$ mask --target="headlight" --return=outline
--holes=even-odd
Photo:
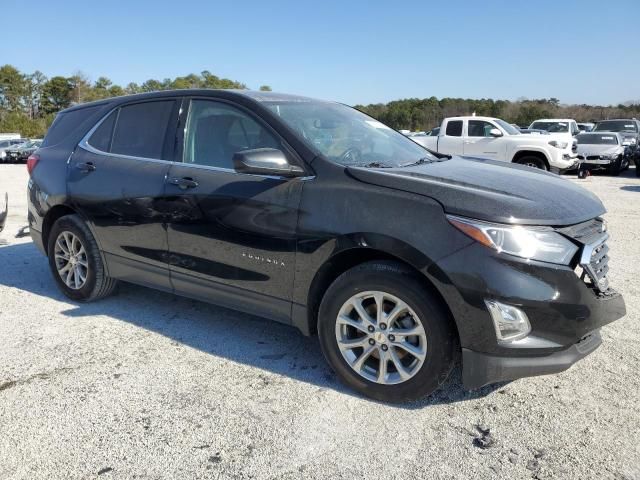
[[[504,253],[523,258],[558,264],[568,265],[579,248],[566,238],[549,228],[543,227],[535,227],[513,226],[502,224],[495,224],[453,216],[447,216],[448,221],[455,227],[470,237],[482,244],[495,250],[499,253]]]
[[[614,154],[604,155],[602,155],[602,159],[606,159],[615,160],[618,158],[619,154],[615,153]]]
[[[560,149],[564,149],[568,146],[568,142],[564,141],[553,140],[547,143],[552,146]]]

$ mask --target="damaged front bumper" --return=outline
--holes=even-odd
[[[558,373],[566,370],[574,364],[594,351],[601,345],[602,340],[598,329],[582,337],[579,342],[564,350],[541,356],[507,357],[476,352],[465,348],[462,349],[463,361],[463,385],[470,390],[477,389],[492,383],[515,380],[520,378]]]

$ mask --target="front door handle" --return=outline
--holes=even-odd
[[[171,178],[169,181],[170,184],[178,186],[180,189],[185,190],[192,188],[196,188],[198,186],[198,182],[192,178],[188,177],[184,177],[182,178]]]
[[[88,173],[92,172],[96,170],[96,167],[94,163],[90,162],[85,162],[87,163],[80,163],[76,164],[76,168],[82,172],[84,173]]]

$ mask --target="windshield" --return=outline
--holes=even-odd
[[[519,130],[511,124],[499,119],[499,118],[494,119],[494,121],[503,128],[502,129],[510,135],[521,135],[520,130]]]
[[[624,131],[637,132],[635,122],[626,120],[612,120],[610,121],[606,121],[598,122],[593,130],[594,131],[601,131],[620,132]]]
[[[267,106],[302,137],[307,144],[331,161],[346,166],[397,167],[418,162],[424,159],[434,161],[438,160],[421,146],[401,134],[370,117],[352,108],[339,104],[317,101],[286,101],[282,102],[264,102]]]
[[[553,122],[535,121],[529,128],[536,129],[545,130],[551,133],[564,133],[569,132],[569,124],[566,122]]]
[[[617,135],[605,135],[585,134],[581,134],[576,136],[577,142],[578,144],[611,145],[618,145]]]

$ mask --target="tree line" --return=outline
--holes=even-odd
[[[221,78],[206,70],[200,73],[162,80],[150,79],[140,84],[132,82],[123,87],[113,83],[108,77],[100,77],[93,82],[85,75],[79,72],[69,77],[59,76],[48,78],[41,72],[23,73],[11,65],[0,66],[0,132],[19,133],[24,137],[42,137],[58,111],[73,105],[110,97],[160,90],[194,88],[243,89],[248,88],[244,83],[226,78]],[[264,84],[259,90],[270,91],[270,87]]]
[[[564,105],[556,98],[528,100],[523,98],[516,101],[485,99],[441,98],[432,97],[423,99],[413,98],[394,101],[384,104],[357,105],[354,107],[396,129],[406,129],[414,131],[426,131],[438,126],[445,117],[473,114],[500,118],[520,126],[527,126],[534,120],[544,118],[570,118],[580,122],[591,122],[611,118],[625,118],[640,117],[640,101],[631,101],[615,106],[573,105]]]
[[[170,89],[199,88],[248,88],[244,83],[226,78],[221,78],[208,71],[164,80],[150,79],[140,84],[132,82],[123,87],[113,83],[108,77],[100,77],[93,82],[85,75],[79,72],[69,77],[59,76],[48,78],[41,72],[23,73],[11,65],[0,66],[0,132],[17,132],[26,137],[42,137],[58,111],[72,105],[115,96]],[[530,100],[521,98],[516,101],[484,99],[441,98],[432,97],[423,99],[413,98],[384,103],[354,106],[395,129],[406,129],[414,131],[428,130],[439,125],[444,117],[473,114],[500,118],[523,127],[540,118],[572,118],[580,122],[592,122],[603,119],[620,117],[625,118],[640,116],[640,101],[631,101],[616,106],[564,105],[556,98]],[[259,90],[272,90],[268,85],[262,85]]]

